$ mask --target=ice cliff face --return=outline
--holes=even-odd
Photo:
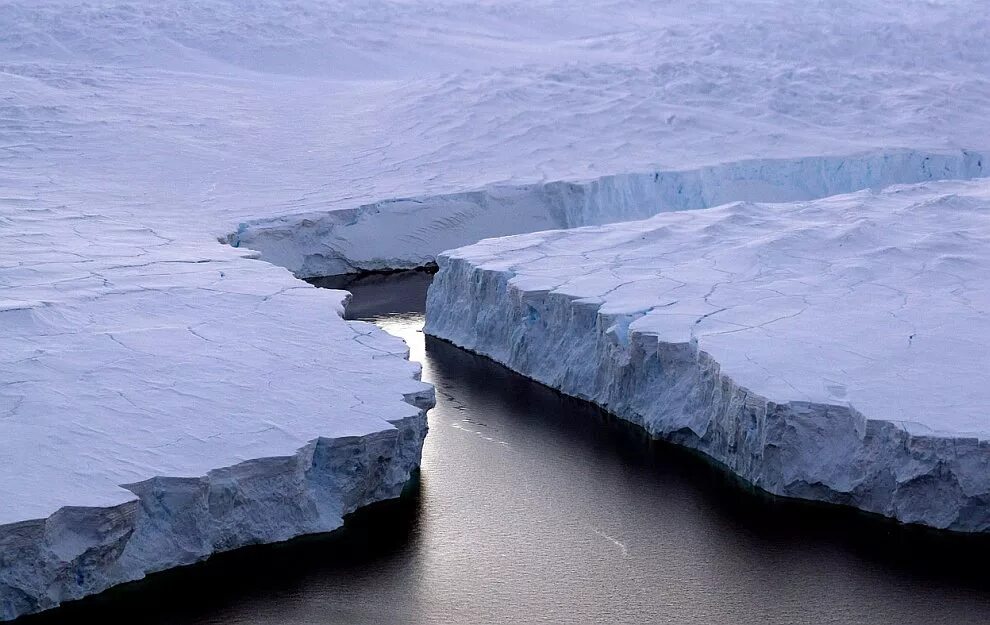
[[[399,496],[418,463],[425,434],[427,401],[418,401],[420,413],[393,423],[394,428],[362,436],[316,439],[293,455],[251,460],[198,477],[158,477],[126,486],[137,500],[110,507],[63,507],[47,518],[0,525],[0,621],[44,610],[168,568],[195,563],[216,553],[254,544],[284,541],[305,534],[332,531],[342,526],[344,516],[365,505]]]
[[[748,482],[773,494],[845,504],[907,522],[969,532],[990,529],[990,431],[986,411],[990,398],[982,373],[990,362],[990,295],[984,279],[990,269],[990,186],[983,183],[935,183],[784,205],[732,204],[708,210],[661,215],[644,221],[494,239],[442,254],[428,301],[426,332],[489,357],[565,393],[594,402],[661,438],[701,451]]]
[[[664,212],[705,208],[736,200],[779,202],[819,198],[837,194],[901,183],[981,177],[990,174],[990,160],[981,153],[966,150],[943,153],[900,150],[831,157],[745,161],[689,170],[606,176],[586,182],[549,182],[540,184],[495,186],[471,192],[384,201],[351,209],[245,222],[224,241],[259,251],[264,259],[285,267],[302,277],[323,276],[371,270],[413,268],[432,264],[439,252],[469,244],[483,238],[640,219]]]

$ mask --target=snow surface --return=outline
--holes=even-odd
[[[0,227],[0,245],[18,257],[16,264],[5,262],[0,290],[0,415],[0,455],[17,470],[0,472],[0,524],[47,517],[65,504],[85,506],[116,505],[136,498],[121,486],[159,475],[196,476],[254,458],[291,455],[317,437],[361,436],[392,428],[391,422],[414,417],[420,410],[403,399],[430,389],[418,379],[419,365],[407,361],[405,344],[371,325],[341,320],[345,291],[323,292],[243,253],[224,246],[189,245],[149,229],[93,215],[51,215],[47,210],[24,210]]]
[[[590,224],[736,200],[800,200],[893,183],[986,176],[990,140],[984,108],[990,99],[990,4],[931,0],[803,0],[563,2],[559,0],[322,2],[315,0],[0,0],[0,458],[0,525],[0,618],[39,609],[154,569],[206,556],[210,551],[334,526],[336,513],[290,519],[276,531],[264,524],[265,500],[283,486],[256,489],[244,500],[260,507],[239,532],[216,520],[158,533],[188,541],[182,549],[166,548],[134,508],[136,494],[121,487],[155,476],[197,476],[212,485],[211,471],[270,455],[304,460],[313,438],[361,436],[373,447],[395,417],[419,412],[403,400],[416,373],[397,356],[402,348],[374,331],[339,320],[340,295],[314,291],[245,253],[247,247],[301,275],[424,264],[443,249],[496,234]],[[418,447],[419,422],[399,421],[409,435],[379,493],[371,482],[348,505],[391,494]],[[140,559],[117,560],[128,527],[144,540]],[[261,463],[270,475],[289,480],[287,466]],[[319,496],[300,486],[296,503]],[[6,566],[41,561],[33,570]],[[75,551],[88,540],[102,547]]]
[[[559,0],[335,3],[312,0],[206,1],[152,0],[8,0],[0,4],[0,149],[21,193],[42,193],[54,202],[144,221],[166,221],[200,235],[226,236],[257,220],[281,219],[283,240],[290,242],[315,216],[371,205],[378,214],[367,229],[394,243],[395,255],[433,252],[432,238],[488,212],[501,212],[498,193],[473,210],[430,211],[415,219],[400,217],[412,208],[379,202],[477,191],[489,185],[516,188],[556,181],[579,182],[615,175],[697,170],[763,160],[756,180],[775,179],[789,193],[747,194],[750,200],[809,199],[791,165],[795,160],[907,151],[944,154],[990,151],[984,105],[990,98],[990,4],[961,1],[750,0],[563,2]],[[485,223],[443,243],[457,245],[504,232],[518,214],[511,211]],[[316,250],[303,235],[300,253],[332,252],[337,239]],[[923,179],[865,178],[866,186]],[[354,247],[376,239],[366,233]],[[337,238],[358,240],[349,230]]]
[[[570,394],[590,399],[657,435],[699,449],[758,486],[777,494],[847,503],[905,521],[968,531],[990,529],[990,389],[985,382],[990,350],[990,181],[933,183],[789,204],[734,203],[706,210],[669,213],[646,220],[493,239],[442,254],[428,300],[426,332],[491,357],[524,374]]]
[[[419,365],[409,362],[406,345],[372,325],[341,319],[346,292],[321,290],[292,278],[287,272],[227,246],[186,243],[163,232],[93,214],[73,214],[37,206],[21,208],[0,220],[0,289],[0,521],[0,618],[11,618],[240,545],[284,540],[300,534],[337,529],[344,515],[365,504],[397,495],[419,462],[433,388],[419,381]]]

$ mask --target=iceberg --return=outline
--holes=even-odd
[[[193,563],[219,551],[340,528],[345,515],[367,504],[398,496],[418,465],[434,390],[419,380],[419,365],[410,362],[405,344],[371,325],[342,319],[346,292],[317,289],[244,251],[220,245],[182,244],[149,228],[90,215],[25,210],[5,220],[0,230],[2,281],[0,293],[0,621],[43,610],[170,567]]]
[[[705,210],[663,214],[646,220],[490,239],[439,255],[439,270],[428,296],[426,332],[493,359],[534,380],[596,404],[664,439],[699,451],[753,485],[775,495],[847,505],[902,521],[964,532],[982,532],[990,528],[990,390],[984,380],[990,349],[990,183],[982,181],[900,186],[789,204],[733,203]]]

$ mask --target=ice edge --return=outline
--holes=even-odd
[[[252,459],[229,467],[215,469],[200,477],[156,477],[123,486],[137,498],[113,507],[63,507],[47,518],[21,521],[0,526],[0,620],[10,620],[104,591],[110,587],[144,578],[148,574],[201,561],[215,554],[249,545],[279,542],[307,534],[329,532],[342,527],[344,516],[366,505],[399,496],[419,464],[428,426],[426,413],[436,403],[431,389],[404,394],[404,401],[420,409],[416,415],[392,421],[393,428],[365,435],[314,439],[290,456]]]
[[[241,223],[236,231],[219,238],[222,243],[257,251],[262,259],[286,268],[301,278],[430,266],[440,252],[488,238],[552,229],[569,228],[641,219],[665,212],[707,208],[734,201],[781,202],[816,199],[865,189],[938,180],[963,180],[990,176],[990,159],[979,150],[941,150],[884,149],[839,156],[813,156],[784,159],[757,159],[725,163],[692,170],[669,170],[609,175],[589,180],[490,185],[477,190],[412,198],[395,198],[351,208],[260,219]]]
[[[612,330],[616,319],[599,311],[601,304],[546,290],[522,290],[510,284],[512,270],[485,269],[455,255],[438,256],[439,271],[428,296],[426,333],[487,357],[519,373],[574,397],[592,402],[620,418],[642,426],[652,436],[699,451],[754,486],[774,495],[850,506],[905,522],[961,532],[982,532],[990,529],[990,478],[981,468],[990,464],[990,442],[976,437],[913,433],[897,422],[869,419],[851,407],[804,401],[774,402],[739,385],[721,370],[720,364],[693,341],[674,343],[662,341],[655,333],[633,330],[621,341]],[[521,324],[534,313],[547,323]],[[570,364],[596,362],[597,368]]]

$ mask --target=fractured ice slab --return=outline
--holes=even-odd
[[[937,152],[906,150],[878,150],[844,156],[749,160],[720,164],[692,170],[673,170],[603,176],[589,181],[556,181],[525,185],[494,185],[474,191],[377,202],[352,209],[264,219],[244,223],[224,240],[235,246],[258,250],[264,259],[287,268],[300,277],[323,276],[373,270],[420,267],[432,264],[440,251],[473,243],[482,238],[641,219],[665,212],[712,207],[730,201],[746,200],[772,202],[813,199],[864,189],[931,180],[976,178],[990,175],[990,157],[972,150]]]
[[[56,208],[13,207],[7,198],[0,222],[0,611],[0,620],[44,609],[168,567],[194,562],[218,551],[339,528],[343,515],[369,503],[397,496],[419,462],[433,388],[419,381],[419,366],[408,361],[406,345],[373,326],[341,319],[346,292],[316,289],[241,251],[199,239],[186,243],[152,228]]]
[[[491,239],[440,255],[440,270],[429,293],[426,332],[487,356],[552,387],[595,402],[657,436],[697,449],[757,486],[775,494],[846,504],[905,521],[964,531],[986,531],[990,526],[990,388],[986,383],[990,349],[990,182],[933,183],[789,204],[734,203],[707,210],[665,214],[643,221]]]

